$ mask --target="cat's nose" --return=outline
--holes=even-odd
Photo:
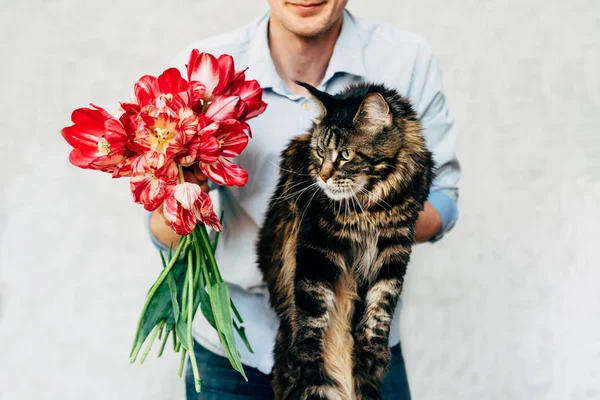
[[[326,175],[320,174],[320,178],[321,178],[323,182],[327,182],[328,177]]]

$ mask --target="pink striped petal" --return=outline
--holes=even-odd
[[[211,164],[200,163],[199,166],[203,173],[217,184],[227,186],[243,186],[247,183],[248,176],[247,172],[241,167],[222,157],[219,160]]]
[[[145,75],[136,82],[134,86],[134,93],[138,103],[142,106],[154,103],[155,99],[160,95],[160,90],[157,78],[153,76],[149,75]]]
[[[197,224],[197,219],[193,211],[188,210],[182,207],[175,197],[174,194],[174,190],[170,190],[164,201],[163,214],[169,222],[172,229],[179,235],[186,235],[190,234]]]
[[[201,53],[199,50],[195,49],[191,53],[187,66],[188,80],[191,81],[198,81],[204,85],[206,89],[202,97],[204,100],[208,100],[212,99],[214,89],[219,82],[219,65],[217,59],[209,53]]]
[[[217,60],[219,68],[219,81],[217,85],[213,91],[213,96],[215,95],[224,93],[230,84],[234,76],[234,62],[233,58],[229,55],[223,54]]]
[[[130,178],[130,189],[135,202],[143,204],[145,209],[149,211],[155,210],[164,200],[166,193],[167,185],[163,180],[159,179],[149,172],[148,174],[137,176]]]
[[[244,150],[248,143],[248,136],[242,131],[242,127],[237,120],[235,125],[230,127],[232,129],[226,130],[224,129],[217,132],[215,136],[221,144],[221,155],[224,157],[236,157]]]
[[[215,230],[221,231],[221,227],[220,222],[214,210],[213,204],[211,199],[209,195],[203,192],[202,192],[200,196],[196,202],[194,209],[194,213],[197,219],[210,227]]]
[[[188,182],[184,182],[175,186],[174,190],[173,195],[178,202],[187,210],[191,210],[198,199],[201,195],[202,191],[199,185]]]
[[[215,121],[221,121],[229,119],[236,118],[238,114],[240,106],[240,98],[237,96],[216,96],[212,103],[211,102],[206,111],[206,116],[211,119]]]

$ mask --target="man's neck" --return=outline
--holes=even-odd
[[[269,22],[269,31],[268,36],[271,56],[277,71],[287,89],[296,94],[303,94],[306,90],[293,83],[296,80],[305,82],[317,87],[324,77],[338,37],[340,33],[343,17],[338,20],[330,29],[317,37],[311,38],[300,37],[287,30],[275,19],[271,18]]]

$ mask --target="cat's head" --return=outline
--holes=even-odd
[[[377,85],[361,84],[350,87],[338,95],[332,96],[307,84],[297,82],[309,91],[315,102],[320,108],[320,114],[316,120],[311,133],[309,170],[314,176],[316,182],[331,200],[341,200],[369,192],[379,182],[383,182],[391,174],[397,173],[399,153],[407,146],[406,130],[421,129],[409,103],[394,92]]]

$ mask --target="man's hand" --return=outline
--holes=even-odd
[[[437,235],[442,230],[442,223],[441,218],[437,211],[429,202],[425,202],[424,208],[420,213],[415,225],[414,240],[416,243],[425,242]]]
[[[172,230],[168,221],[164,216],[163,211],[163,206],[161,203],[161,206],[152,212],[150,220],[150,230],[155,237],[164,245],[168,247],[172,245],[174,246],[179,240],[180,236]],[[208,179],[201,171],[197,165],[189,168],[184,168],[183,172],[185,181],[192,183],[198,184],[203,192],[208,193],[209,191]]]

